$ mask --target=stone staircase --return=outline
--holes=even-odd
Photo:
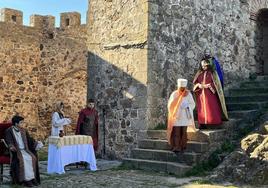
[[[157,171],[175,174],[178,175],[182,175],[194,165],[203,160],[205,160],[208,155],[218,147],[227,139],[234,135],[234,133],[248,126],[254,126],[254,123],[260,115],[263,108],[268,106],[268,76],[259,76],[255,81],[246,81],[241,83],[239,88],[228,89],[226,101],[230,121],[224,122],[220,129],[211,129],[199,131],[195,133],[188,133],[188,137],[187,150],[182,154],[176,154],[171,151],[166,139],[166,130],[147,130],[146,132],[147,138],[138,141],[138,148],[132,150],[130,158],[123,159],[124,164],[132,168]]]

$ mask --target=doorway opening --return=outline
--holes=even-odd
[[[260,9],[257,16],[257,30],[256,34],[257,40],[256,51],[257,49],[257,57],[259,64],[259,73],[262,75],[268,75],[268,9]]]

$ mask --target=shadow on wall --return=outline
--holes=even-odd
[[[263,75],[268,75],[268,9],[262,9],[258,11],[257,22],[256,34],[255,38],[257,46],[256,50],[257,50],[256,54],[257,54],[256,60],[257,60],[259,67],[258,66],[259,72],[259,74]]]
[[[112,159],[125,157],[129,155],[131,150],[136,147],[138,138],[141,135],[139,131],[147,129],[147,120],[146,116],[147,112],[147,86],[135,78],[138,72],[139,68],[132,64],[126,65],[127,66],[122,65],[123,69],[120,68],[110,63],[93,53],[89,52],[88,59],[88,98],[94,98],[96,101],[96,105],[99,112],[100,120],[100,132],[99,130],[100,138],[100,149],[99,153],[104,157]]]

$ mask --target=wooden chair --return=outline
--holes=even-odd
[[[10,165],[10,159],[11,161],[10,154],[10,153],[7,145],[4,139],[5,137],[5,130],[13,125],[10,123],[0,123],[0,182],[4,181],[3,180],[3,172],[4,164],[6,164]]]

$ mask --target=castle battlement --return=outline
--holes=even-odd
[[[39,15],[31,15],[30,18],[30,25],[31,27],[44,28],[54,28],[55,26],[55,17],[50,15],[45,16]]]
[[[76,27],[81,25],[81,14],[77,12],[64,12],[66,13],[61,13],[60,16],[60,26],[61,28],[72,27]]]
[[[0,10],[0,22],[13,23],[11,24],[23,25],[23,12],[18,10],[7,8],[3,8],[1,9]],[[60,14],[60,28],[72,28],[81,26],[81,14],[78,12],[65,12]],[[55,28],[55,17],[50,15],[45,15],[47,16],[34,14],[30,16],[30,27],[41,28],[48,28],[50,29]]]
[[[2,8],[1,10],[0,8],[0,21],[4,22],[11,23],[19,25],[23,25],[23,12],[18,10],[6,8]]]

